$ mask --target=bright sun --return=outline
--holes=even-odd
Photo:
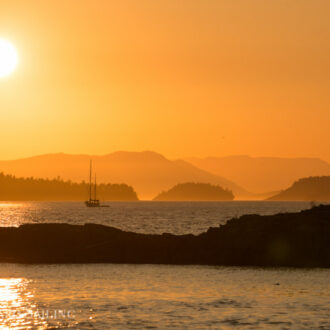
[[[0,78],[3,77],[10,75],[15,69],[17,66],[18,61],[18,57],[17,52],[14,46],[8,41],[4,39],[0,39]]]

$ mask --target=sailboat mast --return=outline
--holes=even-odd
[[[96,179],[96,175],[95,173],[95,178],[94,193],[94,198],[96,201],[97,197],[96,193],[97,187]]]
[[[92,200],[92,160],[90,160],[90,177],[89,192],[89,200]]]

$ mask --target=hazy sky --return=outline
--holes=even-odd
[[[259,156],[312,156],[330,159],[330,0],[157,0],[58,0],[22,1],[0,0],[0,37],[10,40],[18,49],[20,65],[12,76],[0,79],[0,160],[53,152],[104,154],[117,150],[155,150],[169,157],[244,154]]]

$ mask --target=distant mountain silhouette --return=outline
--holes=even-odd
[[[330,164],[322,160],[314,158],[283,158],[261,157],[237,156],[231,156],[227,157],[189,158],[185,160],[206,171],[208,171],[216,175],[220,174],[228,179],[233,181],[250,191],[256,193],[262,193],[274,191],[279,191],[289,186],[295,181],[302,177],[330,175]]]
[[[0,201],[7,201],[38,200],[59,201],[66,200],[78,200],[82,201],[86,198],[89,187],[89,185],[84,182],[80,183],[74,183],[70,181],[63,181],[59,179],[48,180],[46,179],[24,178],[17,178],[11,175],[6,175],[0,172]],[[138,200],[137,196],[133,188],[125,184],[101,184],[97,186],[98,197],[103,200],[114,201],[133,201]]]
[[[161,191],[169,189],[176,184],[184,182],[196,182],[216,184],[229,189],[234,193],[237,198],[245,198],[251,195],[247,191],[234,183],[220,176],[215,175],[200,169],[183,160],[172,161],[157,153],[148,151],[142,152],[129,152],[121,151],[102,156],[77,155],[61,154],[51,154],[9,161],[0,161],[0,171],[20,176],[27,177],[31,176],[45,178],[54,178],[59,176],[63,179],[78,182],[82,180],[88,180],[89,159],[92,159],[94,167],[98,177],[98,182],[111,183],[122,182],[134,187],[140,199],[151,199]]]
[[[233,200],[234,196],[231,191],[222,188],[222,187],[214,185],[202,183],[182,183],[176,185],[172,188],[165,192],[161,193],[154,198],[154,200],[159,201],[210,201]]]
[[[320,177],[313,177],[303,178],[295,182],[292,186],[276,195],[272,197],[268,198],[268,200],[277,201],[293,200],[322,201],[330,201],[330,176],[324,176]]]

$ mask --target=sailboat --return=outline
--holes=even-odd
[[[85,200],[85,205],[88,207],[101,207],[100,202],[97,198],[96,191],[97,187],[96,180],[96,174],[95,176],[94,193],[94,198],[91,197],[93,197],[92,194],[93,187],[92,180],[92,160],[90,160],[90,170],[89,187],[89,198],[86,202]]]

